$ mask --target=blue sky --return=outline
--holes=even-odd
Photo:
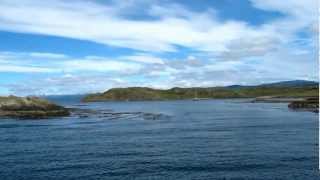
[[[318,80],[318,6],[316,0],[289,0],[285,1],[273,0],[124,0],[93,0],[89,1],[81,0],[70,1],[56,0],[41,1],[33,0],[0,0],[0,95],[9,95],[78,94],[104,91],[112,87],[146,86],[160,88],[203,86],[220,86],[236,84],[249,85],[295,79]]]

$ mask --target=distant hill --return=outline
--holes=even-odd
[[[250,86],[236,85],[229,85],[231,86],[226,86],[223,88],[230,89],[239,89],[253,87],[255,86]]]
[[[261,96],[293,97],[309,97],[318,96],[319,88],[317,82],[307,81],[302,81],[298,80],[296,81],[288,81],[268,84],[264,84],[256,86],[244,86],[238,85],[222,87],[192,88],[181,88],[177,87],[165,90],[155,89],[144,87],[113,88],[103,93],[91,94],[84,97],[83,101],[87,102],[102,101],[129,101],[152,100],[175,100],[182,99],[205,98],[253,98]]]
[[[316,86],[320,83],[314,81],[298,80],[295,80],[291,81],[285,81],[273,83],[259,85],[261,86],[278,87],[295,87],[312,86]]]
[[[291,81],[284,81],[272,83],[270,83],[252,86],[236,85],[227,86],[224,88],[233,89],[249,88],[258,87],[299,87],[314,86],[318,86],[319,84],[319,83],[315,81],[298,80],[295,80]]]

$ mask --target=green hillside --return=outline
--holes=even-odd
[[[262,96],[292,97],[311,97],[318,96],[319,89],[318,86],[310,86],[288,87],[256,86],[246,87],[232,88],[222,87],[200,88],[174,88],[166,90],[155,89],[143,87],[116,88],[111,89],[103,93],[93,94],[86,96],[83,100],[84,102],[107,101],[129,101],[152,100],[177,100],[182,99],[205,98],[252,98]]]

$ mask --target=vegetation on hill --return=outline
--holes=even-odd
[[[155,89],[143,87],[116,88],[107,91],[103,93],[91,94],[83,98],[83,102],[108,101],[128,101],[151,100],[177,100],[182,99],[205,98],[253,98],[261,96],[286,97],[311,97],[318,96],[318,86],[308,86],[289,87],[273,86],[249,86],[236,88],[222,87],[198,88],[174,88],[166,90]]]

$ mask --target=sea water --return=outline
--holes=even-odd
[[[248,99],[238,100],[212,100],[194,101],[190,100],[170,101],[113,102],[91,103],[81,103],[78,97],[60,97],[51,97],[51,100],[68,107],[91,111],[86,114],[73,113],[70,117],[41,120],[0,119],[0,180],[33,179],[143,179],[170,179],[177,180],[206,179],[210,180],[219,179],[259,179],[263,180],[274,179],[307,179],[314,180],[319,178],[318,163],[318,114],[310,112],[297,112],[289,110],[286,103],[250,103]]]

